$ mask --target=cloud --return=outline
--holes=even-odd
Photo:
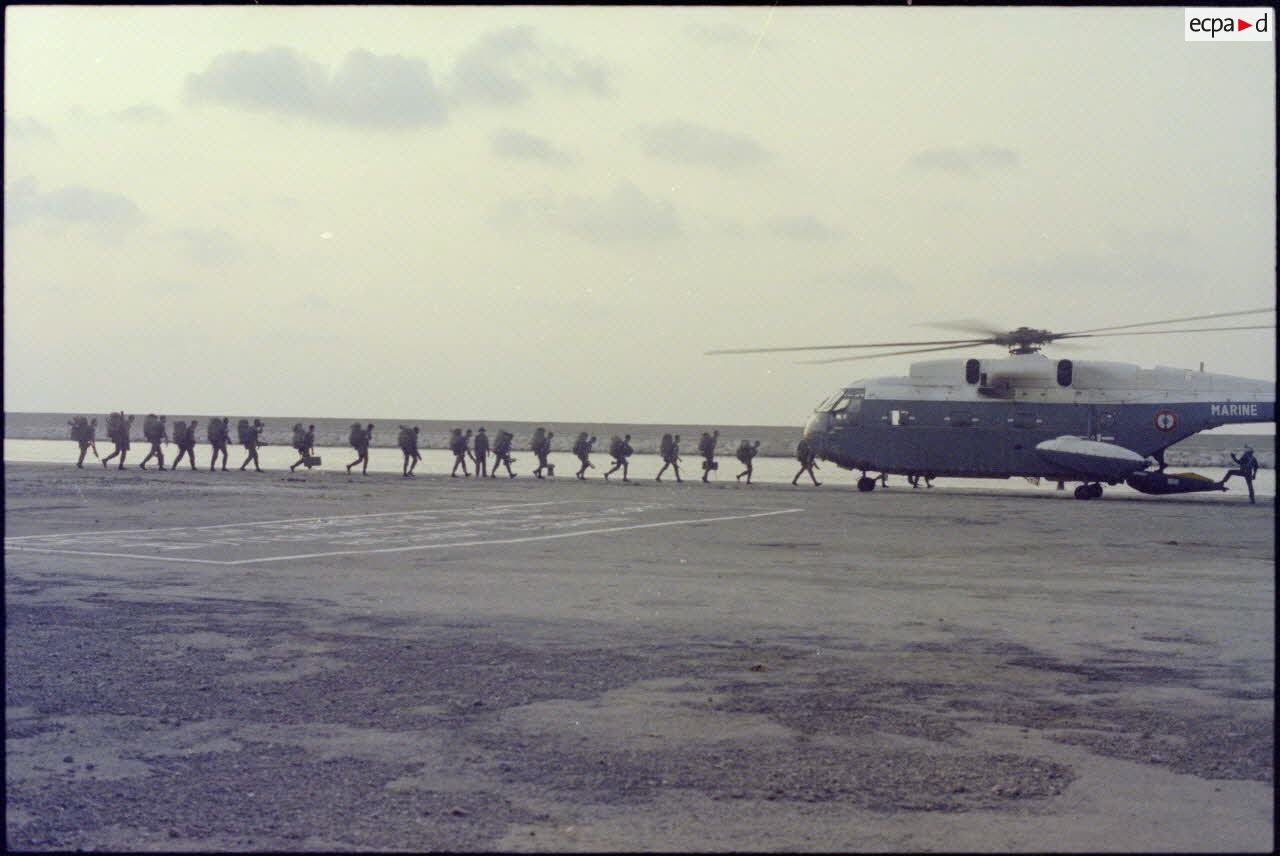
[[[450,94],[457,102],[507,106],[521,103],[531,98],[535,87],[545,85],[572,92],[584,92],[599,96],[610,96],[609,70],[603,63],[582,58],[569,48],[547,45],[539,40],[532,25],[506,27],[489,33],[458,57],[450,79]]]
[[[1020,162],[1019,155],[1013,150],[988,144],[978,144],[971,146],[944,146],[923,150],[912,156],[907,163],[908,168],[924,171],[939,171],[957,174],[974,174],[1016,168]]]
[[[137,204],[122,194],[73,185],[42,193],[33,179],[27,178],[16,182],[5,190],[4,208],[7,225],[18,225],[37,220],[51,221],[67,224],[81,224],[104,228],[129,228],[140,224],[146,220]]]
[[[800,215],[798,216],[773,218],[766,224],[766,228],[770,233],[787,238],[821,241],[833,240],[846,237],[847,233],[842,229],[830,227],[811,215]]]
[[[491,136],[491,144],[493,153],[501,157],[514,159],[533,160],[551,164],[562,165],[572,162],[577,158],[545,139],[517,129],[500,129]]]
[[[153,104],[140,103],[109,114],[111,118],[123,121],[137,123],[155,123],[168,121],[171,117],[169,112]]]
[[[597,244],[635,243],[651,243],[676,237],[683,233],[675,208],[668,200],[646,194],[630,182],[623,181],[618,183],[610,194],[602,198],[573,195],[557,198],[545,194],[507,202],[496,214],[495,219],[502,225],[522,228],[540,223]]]
[[[248,249],[244,244],[229,233],[221,229],[183,229],[165,233],[164,237],[177,241],[184,255],[199,265],[208,268],[220,268],[240,261],[248,257]]]
[[[447,112],[443,99],[434,85],[426,62],[398,55],[378,55],[366,50],[352,50],[333,72],[287,47],[273,47],[258,52],[240,51],[221,54],[213,59],[206,70],[186,77],[184,93],[191,103],[218,103],[255,111],[301,116],[320,121],[364,127],[401,130],[443,124]]]
[[[725,169],[733,169],[766,161],[772,155],[749,136],[719,130],[687,122],[676,120],[640,128],[639,132],[645,152],[655,158],[674,162],[710,166]]]
[[[29,141],[54,142],[54,134],[50,128],[32,117],[28,116],[10,116],[6,114],[5,119],[5,133],[6,141]]]

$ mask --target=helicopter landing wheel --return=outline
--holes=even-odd
[[[1097,499],[1103,495],[1103,490],[1100,483],[1086,483],[1080,485],[1075,488],[1074,493],[1075,498],[1081,500]]]
[[[864,476],[857,481],[857,487],[860,492],[869,492],[875,489],[876,483],[876,479]]]

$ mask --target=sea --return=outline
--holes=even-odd
[[[483,424],[492,438],[500,428],[513,432],[514,470],[526,479],[533,466],[534,455],[526,450],[534,430],[542,426],[553,433],[551,462],[556,465],[556,478],[573,477],[579,462],[569,452],[580,430],[597,437],[590,478],[598,478],[611,464],[607,451],[610,436],[630,434],[636,451],[628,467],[633,479],[652,480],[663,463],[656,453],[663,433],[680,434],[683,454],[682,478],[697,480],[702,474],[696,446],[701,433],[719,427],[720,470],[711,473],[711,481],[729,481],[743,469],[732,453],[742,439],[760,440],[760,457],[755,461],[753,480],[768,483],[789,483],[799,468],[793,457],[801,426],[728,426],[570,422],[483,421],[474,419],[430,420],[406,419],[376,420],[369,469],[371,473],[400,473],[403,459],[396,443],[399,425],[418,426],[423,459],[415,471],[421,474],[450,474],[455,458],[447,451],[449,434],[454,427],[476,429]],[[1229,434],[1209,430],[1189,438],[1166,450],[1166,461],[1172,470],[1190,469],[1212,479],[1220,478],[1231,465],[1230,455],[1252,445],[1262,469],[1254,486],[1260,496],[1275,497],[1275,438],[1273,434]],[[258,417],[267,425],[259,458],[264,469],[277,472],[285,470],[298,459],[290,444],[293,424],[315,425],[317,454],[322,458],[321,470],[341,472],[356,456],[346,441],[354,419],[303,417]],[[68,434],[73,413],[5,413],[4,462],[75,463],[79,450]],[[1055,482],[1036,483],[1023,479],[946,479],[935,480],[939,486],[1054,491]],[[168,422],[198,420],[200,441],[196,448],[198,467],[208,469],[211,450],[203,438],[209,415],[167,414]],[[852,485],[859,475],[820,462],[818,477],[833,484]],[[131,469],[146,453],[139,415],[133,426],[134,441],[128,459]],[[112,449],[105,437],[105,414],[98,416],[99,453],[107,455]],[[244,449],[231,445],[228,466],[236,469],[244,459]],[[889,485],[907,487],[904,478],[890,476]],[[1233,479],[1230,490],[1244,492],[1244,482]],[[1122,485],[1107,488],[1108,492],[1133,492]],[[169,445],[165,458],[170,461],[177,451]],[[99,466],[90,452],[85,466]],[[232,432],[239,417],[232,416]],[[664,479],[674,479],[669,470]]]

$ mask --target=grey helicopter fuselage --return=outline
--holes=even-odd
[[[1119,483],[1130,472],[1145,468],[1148,455],[1162,460],[1163,450],[1197,432],[1227,424],[1275,421],[1275,382],[1164,367],[1145,369],[1133,364],[1093,361],[1052,360],[1037,352],[992,359],[944,359],[913,363],[908,377],[883,377],[856,381],[820,404],[803,431],[822,458],[847,469],[909,475],[1004,478],[1019,476],[1074,481]]]

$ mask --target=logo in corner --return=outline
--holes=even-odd
[[[1273,41],[1271,22],[1274,10],[1266,7],[1246,8],[1201,7],[1184,9],[1184,41],[1245,41],[1260,42]]]

